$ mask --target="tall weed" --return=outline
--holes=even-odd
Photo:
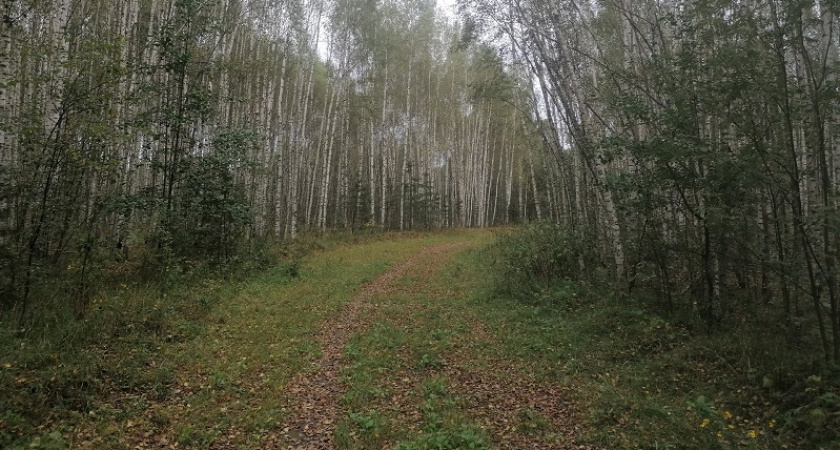
[[[573,235],[568,229],[549,223],[538,223],[501,235],[491,249],[497,290],[501,293],[517,295],[530,295],[561,280],[582,281],[591,279],[591,267],[598,266],[594,247],[589,239]]]

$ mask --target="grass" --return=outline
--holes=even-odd
[[[439,449],[490,449],[488,437],[466,408],[465,398],[450,389],[450,381],[443,371],[458,348],[472,343],[469,335],[471,315],[459,308],[470,294],[469,284],[473,281],[463,276],[452,277],[451,264],[434,274],[410,274],[395,281],[396,291],[372,299],[377,305],[366,319],[367,327],[353,336],[345,352],[347,363],[343,376],[348,389],[342,398],[342,406],[349,412],[335,432],[335,442],[339,449],[395,448],[402,450]],[[479,242],[486,242],[487,233],[479,237]]]
[[[773,318],[756,309],[732,312],[730,331],[708,334],[689,320],[659,315],[639,299],[619,298],[608,289],[583,283],[557,282],[517,295],[517,285],[500,292],[487,263],[494,258],[484,248],[492,238],[486,231],[457,231],[431,235],[415,234],[377,238],[366,236],[349,244],[338,238],[314,239],[285,250],[292,260],[240,279],[198,278],[183,286],[166,289],[142,283],[111,286],[94,299],[87,317],[44,332],[21,335],[13,327],[0,327],[0,447],[14,449],[173,447],[200,448],[223,444],[232,448],[260,448],[282,422],[286,383],[296,374],[309,369],[323,351],[311,337],[320,324],[335,315],[358,287],[425,246],[439,242],[470,241],[472,246],[433,273],[411,273],[396,280],[393,290],[370,300],[375,304],[344,350],[342,409],[333,437],[340,449],[396,448],[402,450],[495,448],[529,439],[560,443],[568,438],[552,422],[561,413],[584,430],[577,443],[612,449],[759,449],[838,448],[837,424],[840,419],[840,384],[835,373],[822,369],[809,349],[795,347],[775,331]],[[515,407],[503,431],[493,422],[503,415],[486,399],[498,394],[464,383],[475,375],[491,377],[498,386],[524,378],[539,386],[559,386],[559,396],[574,404],[572,411],[552,412],[524,403]]]
[[[317,358],[320,350],[312,340],[312,333],[324,319],[334,315],[356,289],[396,262],[433,243],[464,239],[463,233],[455,231],[436,234],[384,234],[341,241],[344,237],[299,243],[283,251],[294,260],[240,279],[194,277],[185,285],[162,289],[155,283],[126,283],[102,289],[83,320],[69,322],[45,332],[32,331],[21,336],[14,328],[0,325],[0,448],[132,448],[139,442],[154,446],[177,444],[183,447],[204,447],[224,436],[234,436],[232,444],[242,448],[257,448],[267,432],[278,426],[282,411],[283,384]]]
[[[776,319],[759,305],[731,313],[726,330],[709,333],[700,323],[680,317],[659,315],[640,298],[620,297],[607,288],[566,281],[554,281],[520,295],[508,288],[499,290],[489,283],[476,299],[474,309],[481,312],[489,331],[502,339],[504,355],[543,380],[565,386],[582,413],[578,419],[586,431],[581,442],[612,449],[660,448],[689,449],[788,449],[800,448],[831,449],[840,447],[838,434],[840,378],[819,366],[819,349],[795,346],[785,337]],[[493,259],[488,253],[482,259]]]

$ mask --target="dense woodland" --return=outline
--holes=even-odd
[[[532,130],[522,90],[492,48],[461,40],[457,25],[438,14],[432,1],[378,2],[170,0],[118,1],[3,1],[0,154],[2,237],[0,241],[0,289],[4,308],[25,316],[34,296],[52,296],[53,292],[34,293],[46,284],[71,294],[70,307],[83,311],[90,277],[116,258],[143,259],[159,265],[184,258],[223,263],[232,261],[249,244],[295,238],[302,231],[323,230],[329,227],[403,229],[501,225],[540,215],[535,199],[546,183],[536,178],[538,135]],[[57,276],[70,281],[71,291],[55,285]]]
[[[61,306],[83,315],[92,280],[121,258],[166,266],[175,261],[236,262],[246,248],[330,228],[405,229],[497,226],[538,220],[549,221],[563,238],[568,277],[603,277],[629,289],[652,293],[667,309],[695,311],[713,329],[726,323],[728,312],[766,303],[779,311],[778,327],[805,339],[815,338],[827,360],[840,361],[840,298],[837,263],[840,228],[838,209],[840,6],[830,1],[506,1],[462,2],[458,19],[447,18],[429,0],[143,0],[123,2],[92,0],[3,0],[0,39],[0,294],[3,312],[26,321],[41,300],[61,293]]]
[[[609,0],[596,2],[477,2],[472,5],[477,22],[502,35],[511,46],[511,58],[529,69],[537,102],[532,112],[543,136],[547,178],[544,195],[552,219],[580,245],[576,255],[582,275],[601,265],[630,290],[640,288],[655,293],[662,307],[696,311],[712,330],[725,324],[729,313],[738,310],[776,309],[779,319],[767,332],[787,330],[794,341],[821,346],[826,361],[840,361],[840,293],[838,289],[838,178],[840,174],[838,112],[839,5],[829,1],[640,1]]]
[[[484,265],[451,271],[495,280],[495,290],[474,294],[505,313],[497,332],[520,342],[528,362],[551,363],[550,370],[592,413],[580,420],[606,448],[638,448],[652,436],[678,448],[834,448],[840,437],[840,284],[837,277],[840,228],[840,2],[831,0],[463,0],[447,14],[432,0],[0,0],[0,344],[0,444],[34,449],[48,422],[83,423],[95,403],[118,392],[164,401],[177,379],[173,354],[183,354],[219,298],[236,299],[237,275],[259,267],[277,285],[301,277],[293,246],[338,231],[357,238],[388,231],[505,227],[501,237],[468,260]],[[396,242],[364,267],[338,267],[300,283],[334,286],[305,306],[275,303],[313,326],[322,317],[317,302],[340,305],[348,291],[409,252]],[[537,342],[507,330],[514,322],[520,331],[538,325]],[[150,435],[170,426],[168,419],[152,424]],[[264,285],[255,298],[274,301]],[[289,352],[299,331],[289,328]]]

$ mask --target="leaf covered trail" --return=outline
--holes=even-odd
[[[492,240],[490,231],[472,230],[423,235],[401,235],[395,239],[344,245],[311,255],[302,262],[300,276],[291,278],[280,269],[245,283],[234,295],[213,307],[196,338],[187,340],[175,338],[157,349],[139,376],[145,387],[116,392],[113,398],[92,406],[72,430],[73,448],[178,449],[188,448],[231,449],[496,449],[578,449],[578,414],[563,389],[529,374],[527,361],[510,359],[506,336],[494,335],[501,325],[484,312],[490,278],[481,249]]]
[[[449,242],[425,247],[407,259],[397,264],[358,291],[337,316],[323,324],[316,337],[323,354],[312,369],[301,372],[286,386],[289,415],[284,419],[279,441],[272,442],[278,448],[314,449],[351,448],[424,448],[423,439],[415,439],[415,447],[410,446],[412,433],[421,435],[444,425],[423,423],[424,408],[429,408],[417,394],[430,379],[446,383],[448,401],[460,404],[461,413],[466,416],[455,419],[472,424],[478,433],[474,443],[491,448],[521,448],[544,449],[583,448],[573,444],[578,431],[571,420],[573,413],[559,388],[537,382],[508,362],[493,357],[493,346],[499,344],[496,338],[488,334],[479,318],[462,308],[459,320],[445,320],[432,326],[460,326],[460,333],[451,333],[444,328],[433,328],[432,333],[448,334],[447,341],[432,358],[427,351],[420,355],[420,362],[411,360],[412,334],[424,334],[424,315],[440,316],[437,309],[459,308],[457,303],[447,304],[446,300],[457,296],[460,301],[471,295],[468,291],[456,292],[459,282],[442,276],[450,261],[468,248],[468,242]],[[371,412],[379,410],[385,424],[366,426],[360,422],[346,399],[353,375],[346,353],[352,336],[362,337],[376,326],[403,331],[404,344],[392,346],[398,360],[389,367],[377,367],[373,372],[379,375],[379,390],[360,410]],[[351,424],[343,442],[337,442],[343,422]]]
[[[332,435],[341,412],[339,401],[342,385],[340,378],[344,351],[351,334],[360,332],[367,325],[365,317],[369,310],[376,307],[374,299],[388,296],[396,288],[395,281],[401,277],[420,271],[427,271],[464,244],[460,243],[443,243],[421,249],[418,253],[399,263],[359,290],[343,308],[337,317],[326,322],[319,331],[316,340],[321,346],[323,355],[317,363],[315,369],[299,373],[286,388],[291,400],[287,408],[291,413],[284,421],[284,434],[288,445],[297,448],[331,448],[333,444]]]

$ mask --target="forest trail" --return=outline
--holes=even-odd
[[[350,244],[312,254],[301,263],[300,274],[290,278],[282,268],[245,283],[237,294],[217,305],[203,321],[205,329],[191,341],[174,336],[142,370],[149,387],[122,393],[97,406],[74,432],[72,448],[180,449],[185,448],[236,449],[557,449],[586,448],[574,444],[579,433],[574,409],[566,400],[570,396],[559,387],[537,380],[521,361],[505,357],[503,336],[496,336],[482,314],[490,279],[482,250],[493,239],[490,231],[471,230],[422,235],[403,235],[394,239]]]
[[[425,348],[418,361],[412,361],[410,336],[405,336],[404,346],[385,339],[385,344],[396,352],[396,364],[377,367],[357,366],[355,374],[348,348],[353,335],[363,339],[388,329],[440,341],[449,330],[437,327],[424,337],[425,320],[416,318],[439,315],[438,309],[456,308],[458,304],[446,305],[446,299],[454,295],[465,296],[473,293],[452,291],[461,280],[441,280],[449,262],[468,247],[467,241],[428,245],[388,270],[358,291],[337,316],[322,325],[316,339],[322,348],[322,355],[313,368],[298,374],[285,388],[289,401],[279,440],[272,442],[274,448],[317,449],[344,448],[425,448],[443,444],[441,448],[500,448],[523,449],[581,448],[571,444],[577,431],[569,420],[570,412],[562,394],[557,387],[540,385],[513,366],[492,356],[496,338],[488,334],[480,320],[465,309],[454,323],[461,326],[457,343],[444,343],[438,354]],[[365,377],[378,372],[377,380],[362,389],[373,394],[353,411],[347,410],[354,375]],[[452,430],[445,430],[440,418],[433,418],[432,423],[423,415],[436,417],[434,401],[443,402],[443,409],[454,408],[454,422],[462,422]],[[412,442],[393,442],[406,431],[420,433]],[[423,401],[416,397],[429,393],[430,385],[439,391]],[[362,348],[358,351],[376,353],[376,349]],[[381,340],[374,336],[371,341],[375,346]],[[384,407],[386,412],[377,412],[378,407]],[[477,349],[481,354],[468,354]],[[371,333],[372,326],[380,329]]]
[[[465,242],[439,244],[422,249],[414,255],[391,268],[357,292],[351,301],[344,306],[338,316],[322,325],[315,340],[321,345],[323,355],[317,363],[315,370],[299,373],[285,389],[291,397],[287,410],[291,413],[284,421],[283,433],[288,446],[298,448],[329,448],[333,446],[332,435],[341,410],[339,401],[342,385],[340,378],[344,351],[351,334],[362,332],[367,325],[367,313],[376,306],[374,299],[388,296],[399,288],[395,281],[410,274],[433,272],[434,268],[443,265]]]

